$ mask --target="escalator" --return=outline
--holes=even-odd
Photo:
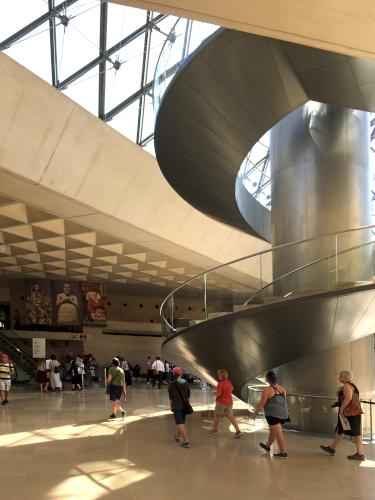
[[[30,381],[35,380],[36,370],[36,362],[32,355],[31,350],[25,341],[13,330],[0,330],[0,351],[7,353],[15,368],[16,377],[13,381],[20,384],[30,383]]]

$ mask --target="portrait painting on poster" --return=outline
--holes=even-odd
[[[80,286],[83,308],[83,317],[84,321],[95,322],[105,322],[107,319],[107,312],[106,308],[107,302],[106,295],[107,293],[106,284],[102,283],[81,283]]]

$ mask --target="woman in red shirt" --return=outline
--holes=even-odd
[[[216,390],[216,399],[215,412],[212,433],[217,435],[218,431],[219,422],[220,418],[226,416],[230,421],[234,427],[236,431],[233,437],[238,438],[242,436],[242,432],[240,430],[237,422],[233,414],[232,408],[233,406],[233,397],[232,399],[233,386],[231,382],[228,377],[228,372],[224,369],[219,369],[217,373],[219,380]]]

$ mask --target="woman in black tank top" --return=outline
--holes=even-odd
[[[342,440],[344,434],[352,437],[356,446],[356,453],[347,457],[349,460],[365,460],[361,432],[361,416],[362,412],[359,395],[359,390],[352,381],[353,375],[351,371],[341,371],[339,379],[342,384],[337,393],[338,397],[338,401],[335,405],[339,406],[339,411],[338,420],[335,437],[330,446],[321,446],[322,450],[331,455],[334,455],[337,447]],[[344,429],[343,422],[347,422],[350,426],[350,429]]]

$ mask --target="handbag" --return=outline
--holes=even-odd
[[[188,400],[185,398],[184,397],[177,384],[179,383],[177,382],[175,382],[175,386],[183,403],[183,409],[187,415],[190,414],[192,414],[194,411]]]
[[[360,400],[359,398],[359,394],[353,391],[353,396],[351,401],[348,406],[347,405],[343,411],[343,415],[346,417],[351,416],[361,415],[363,413]]]

